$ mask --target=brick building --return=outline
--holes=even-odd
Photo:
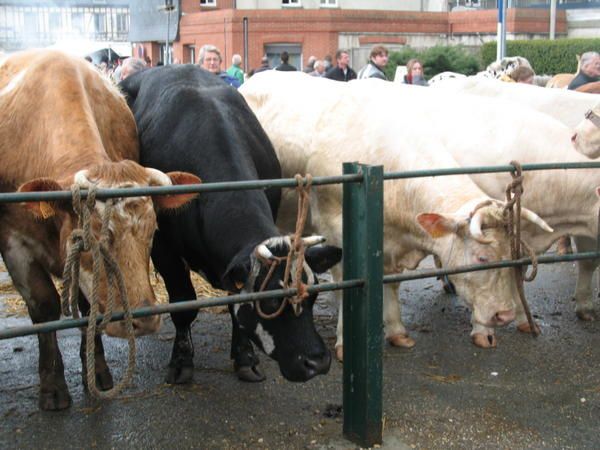
[[[246,70],[259,66],[261,57],[266,54],[272,66],[276,64],[281,50],[289,51],[291,63],[300,69],[305,65],[310,54],[321,58],[327,55],[334,55],[337,48],[350,49],[351,66],[358,67],[365,62],[371,46],[382,43],[392,50],[408,45],[415,48],[426,48],[437,44],[446,45],[461,44],[475,48],[487,41],[496,39],[497,17],[496,0],[334,0],[174,0],[174,12],[164,13],[165,0],[131,0],[131,20],[130,41],[134,43],[133,53],[138,56],[149,56],[154,63],[164,58],[168,14],[170,27],[168,31],[173,57],[184,63],[196,62],[198,49],[205,44],[215,44],[222,52],[225,67],[229,65],[232,55],[239,52],[243,57]],[[506,21],[508,39],[524,39],[547,38],[550,26],[549,0],[506,0],[509,6]],[[572,0],[558,0],[556,31],[558,37],[567,35],[566,7]],[[588,0],[584,6],[600,6],[600,0]],[[149,32],[150,15],[155,28]],[[149,17],[143,18],[142,10]]]

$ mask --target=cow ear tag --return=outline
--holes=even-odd
[[[43,219],[47,219],[55,215],[55,211],[53,207],[47,202],[42,202],[39,202],[39,210]]]
[[[417,216],[417,221],[421,226],[431,237],[436,238],[442,237],[452,232],[453,231],[451,225],[446,218],[438,214],[430,213],[422,213]]]

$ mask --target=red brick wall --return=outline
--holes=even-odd
[[[236,10],[226,7],[232,0],[219,0],[217,9],[200,8],[198,0],[182,0],[182,11],[186,13],[181,19],[179,41],[174,43],[174,58],[187,61],[184,51],[184,45],[196,45],[196,54],[204,43],[216,45],[222,52],[224,69],[230,65],[231,57],[235,52],[243,55],[243,39],[242,18],[247,17],[249,21],[249,49],[248,60],[250,68],[259,66],[266,45],[274,43],[301,44],[306,65],[309,56],[314,55],[320,58],[328,54],[333,56],[337,49],[339,33],[358,33],[360,45],[380,43],[403,43],[403,34],[429,34],[437,36],[445,34],[497,33],[497,10],[430,13],[426,12],[347,10],[332,9],[296,10]],[[539,9],[510,9],[507,13],[507,32],[512,33],[547,33],[549,29],[549,11]],[[566,33],[566,16],[564,11],[557,11],[557,33]]]

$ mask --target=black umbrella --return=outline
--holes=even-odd
[[[109,48],[103,48],[90,53],[86,56],[91,56],[93,63],[97,65],[104,61],[108,63],[114,63],[122,57],[113,50]]]

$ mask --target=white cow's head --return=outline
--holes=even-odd
[[[514,57],[505,57],[500,60],[492,62],[491,64],[487,66],[486,71],[494,77],[499,78],[504,75],[509,76],[517,68],[521,66],[526,66],[532,68],[529,62],[526,58],[518,56]]]
[[[433,213],[419,214],[417,220],[421,226],[434,240],[434,251],[440,258],[444,267],[450,268],[479,263],[487,263],[511,258],[510,243],[503,219],[503,205],[500,201],[487,201],[474,206],[471,202],[469,208],[461,208],[458,213],[450,215]],[[493,327],[506,325],[515,318],[514,302],[519,300],[512,268],[471,272],[449,276],[459,294],[473,311],[472,319],[475,330],[488,330],[489,338],[489,345],[485,345],[488,336],[473,336],[476,344],[481,346],[493,346]],[[553,231],[541,218],[534,213],[523,208],[521,218],[547,231]]]
[[[600,103],[592,109],[588,111],[582,121],[575,127],[573,135],[571,139],[576,150],[589,158],[593,159],[600,156]]]

